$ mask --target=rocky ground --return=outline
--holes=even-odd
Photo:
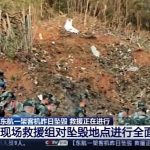
[[[135,109],[135,102],[142,97],[150,105],[150,44],[149,33],[136,34],[136,33],[124,30],[121,32],[114,30],[106,29],[98,25],[94,25],[97,23],[90,24],[89,28],[85,28],[81,25],[81,21],[76,17],[73,24],[82,32],[77,35],[68,33],[63,30],[63,25],[66,18],[64,17],[59,18],[46,22],[42,22],[39,24],[33,24],[33,31],[34,45],[31,52],[21,51],[17,52],[14,60],[10,60],[1,53],[0,62],[0,70],[4,70],[7,80],[9,89],[13,89],[17,93],[19,100],[23,100],[27,97],[33,97],[43,91],[49,91],[55,95],[61,102],[58,111],[55,115],[62,116],[67,116],[71,114],[73,108],[78,102],[80,96],[86,95],[88,98],[87,114],[90,116],[96,115],[96,113],[100,112],[105,115],[114,114],[114,115],[125,106],[130,108],[131,112]],[[99,57],[94,56],[91,50],[91,46],[95,46],[100,53]]]

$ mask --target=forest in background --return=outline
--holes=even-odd
[[[0,7],[1,13],[6,12],[10,14],[14,14],[18,12],[20,12],[24,9],[27,11],[29,8],[29,6],[32,7],[32,12],[34,16],[34,17],[38,17],[42,19],[45,18],[45,19],[53,17],[55,17],[56,13],[60,14],[64,14],[64,13],[68,15],[68,17],[74,17],[72,16],[79,14],[77,13],[84,14],[85,17],[84,20],[86,23],[87,15],[92,16],[97,18],[102,22],[103,22],[107,25],[111,26],[122,27],[127,26],[129,23],[137,26],[138,30],[142,27],[146,28],[148,31],[150,28],[150,9],[149,0],[35,0],[0,0]]]
[[[44,19],[47,20],[59,15],[64,15],[64,14],[68,17],[72,18],[80,14],[84,17],[80,19],[84,20],[82,25],[87,26],[87,21],[89,18],[91,16],[97,19],[99,23],[105,27],[108,27],[117,30],[128,27],[129,28],[133,28],[137,31],[144,30],[150,31],[150,9],[149,0],[0,0],[0,27],[1,31],[0,38],[1,43],[2,43],[0,47],[1,51],[5,51],[10,57],[14,57],[14,51],[19,49],[23,49],[30,50],[33,44],[32,37],[32,23],[38,23],[36,22]]]

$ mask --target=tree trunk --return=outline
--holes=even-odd
[[[96,16],[97,11],[99,3],[99,2],[98,0],[95,6],[94,12],[93,16],[94,15],[95,18]]]
[[[84,26],[86,26],[87,20],[87,16],[88,10],[89,0],[87,0],[86,8],[84,18]]]

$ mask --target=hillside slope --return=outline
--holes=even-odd
[[[29,54],[25,51],[21,51],[16,54],[15,60],[9,60],[4,56],[0,57],[1,63],[0,69],[5,72],[8,83],[8,88],[15,90],[18,95],[22,95],[19,100],[23,100],[27,97],[33,97],[37,94],[43,91],[51,91],[61,102],[60,107],[55,115],[64,116],[70,115],[74,106],[78,103],[79,97],[82,95],[88,95],[89,101],[87,108],[87,115],[92,116],[99,112],[105,115],[118,113],[124,106],[129,107],[132,111],[137,100],[141,97],[145,99],[150,105],[150,54],[149,49],[138,48],[138,41],[136,41],[136,35],[130,39],[126,32],[120,33],[99,27],[90,25],[90,28],[84,28],[76,17],[74,25],[82,32],[77,35],[68,33],[63,30],[63,26],[65,19],[64,17],[47,22],[43,22],[39,24],[33,25],[34,45],[33,49]],[[100,57],[98,58],[93,55],[91,50],[91,46],[95,46],[100,53]],[[148,39],[146,45],[150,44]]]

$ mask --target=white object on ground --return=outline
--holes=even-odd
[[[99,57],[100,57],[100,53],[95,46],[91,46],[91,50],[94,56]]]
[[[78,34],[79,32],[79,30],[78,30],[72,26],[72,24],[73,20],[71,19],[67,19],[65,23],[64,27],[66,31]]]
[[[129,52],[133,51],[129,48],[128,51]]]
[[[45,63],[48,62],[44,59],[42,59],[41,62]]]
[[[39,33],[39,36],[40,40],[43,40],[43,37],[41,33]]]
[[[81,70],[86,70],[86,68],[82,67],[81,66]]]
[[[134,72],[139,70],[139,68],[138,67],[130,66],[131,67],[127,68],[127,72],[128,71]]]
[[[55,44],[55,41],[52,41],[52,44]]]
[[[43,100],[43,95],[41,93],[39,96],[38,94],[38,98],[41,100]]]

